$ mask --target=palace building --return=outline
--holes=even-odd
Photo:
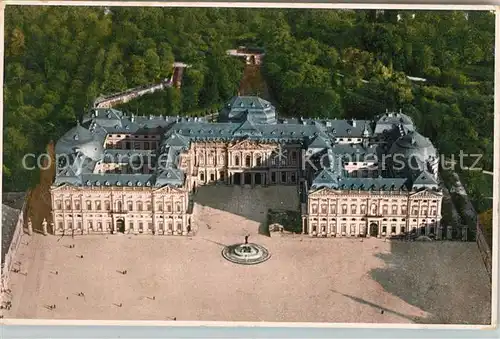
[[[438,155],[430,140],[417,132],[411,119],[403,113],[387,112],[375,120],[291,119],[280,118],[271,104],[259,97],[233,97],[219,113],[217,122],[210,122],[202,118],[127,115],[115,109],[95,108],[56,143],[57,166],[56,175],[51,191],[52,207],[52,234],[96,234],[119,233],[169,235],[192,235],[198,226],[191,223],[192,196],[201,185],[296,185],[300,196],[303,232],[313,236],[370,236],[387,237],[409,232],[442,237],[440,225],[442,194],[438,184]]]

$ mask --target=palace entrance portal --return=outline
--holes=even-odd
[[[125,223],[123,219],[118,219],[116,222],[116,228],[117,232],[121,233],[125,233]]]
[[[258,185],[262,185],[262,174],[260,173],[256,173],[255,176],[255,184]]]
[[[369,228],[369,234],[374,237],[378,236],[379,228],[377,223],[375,222],[371,222]]]
[[[252,177],[251,173],[245,173],[244,176],[244,184],[247,185],[252,185]]]
[[[240,185],[241,183],[241,175],[242,177],[241,173],[234,173],[233,176],[233,184],[236,185]]]

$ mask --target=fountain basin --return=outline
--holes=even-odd
[[[260,245],[252,243],[244,244],[238,244],[232,245],[225,247],[222,251],[222,255],[225,259],[234,263],[246,265],[251,265],[261,263],[269,259],[270,257],[269,251],[264,247]]]

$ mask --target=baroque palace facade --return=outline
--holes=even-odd
[[[209,122],[202,118],[186,118],[162,116],[133,116],[114,109],[95,108],[56,143],[57,169],[52,189],[52,234],[93,234],[122,233],[169,235],[190,235],[195,233],[196,225],[191,225],[192,195],[199,186],[220,184],[257,186],[276,185],[296,185],[300,194],[303,232],[313,236],[369,236],[388,237],[406,232],[442,236],[440,224],[442,195],[437,179],[438,155],[431,142],[416,131],[411,119],[403,113],[387,112],[374,120],[280,119],[271,103],[257,97],[234,97],[219,113],[218,122]]]

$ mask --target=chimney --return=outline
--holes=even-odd
[[[356,121],[354,118],[352,121],[352,126],[355,127],[356,127]]]

